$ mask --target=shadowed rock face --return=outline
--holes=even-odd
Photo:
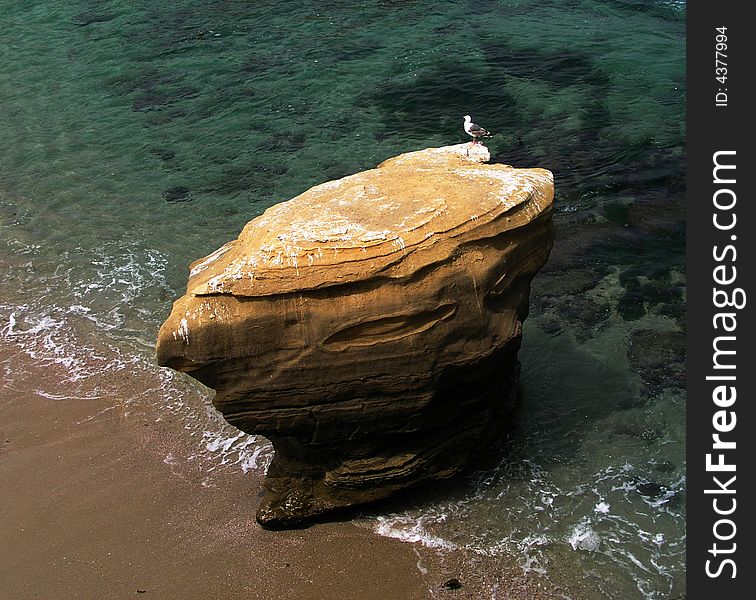
[[[378,168],[319,185],[292,200],[276,205],[246,225],[239,238],[192,265],[187,293],[177,301],[157,337],[158,363],[188,373],[217,392],[213,403],[229,422],[245,432],[263,435],[272,441],[276,452],[265,482],[267,493],[257,514],[258,521],[269,526],[289,526],[335,509],[382,498],[411,485],[456,474],[496,435],[514,404],[519,367],[516,357],[523,319],[527,316],[530,280],[546,261],[552,244],[553,177],[549,171],[483,164],[489,156],[484,147],[465,144],[404,154],[382,163]]]

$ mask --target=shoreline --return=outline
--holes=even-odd
[[[209,484],[201,461],[169,460],[190,453],[179,419],[156,419],[148,411],[135,410],[111,396],[83,399],[52,399],[30,389],[30,380],[48,390],[57,383],[55,371],[34,360],[12,341],[0,340],[0,364],[4,369],[4,396],[0,409],[0,476],[6,489],[0,536],[2,542],[0,574],[8,598],[123,598],[136,595],[161,599],[223,597],[238,593],[250,598],[352,598],[369,600],[373,598],[562,598],[547,580],[514,568],[502,568],[498,560],[458,551],[438,550],[377,535],[370,529],[349,521],[319,523],[304,529],[269,531],[260,527],[253,517],[261,497],[262,474],[256,470],[218,469]],[[102,373],[108,390],[119,389],[126,395],[141,391],[139,373]],[[19,385],[10,379],[19,366],[25,372]],[[452,590],[443,584],[456,578],[463,586]],[[160,390],[151,390],[155,402],[160,400]]]

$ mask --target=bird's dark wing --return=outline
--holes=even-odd
[[[470,126],[470,133],[475,136],[481,136],[490,135],[490,132],[489,132],[485,129],[474,123],[473,122]]]

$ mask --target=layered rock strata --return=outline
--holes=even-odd
[[[501,430],[503,419],[514,405],[519,367],[516,357],[523,319],[527,316],[530,281],[547,259],[552,243],[553,176],[549,171],[488,164],[485,147],[466,144],[407,153],[386,161],[377,168],[318,185],[289,201],[271,207],[246,225],[238,238],[192,264],[186,295],[177,300],[157,339],[158,363],[188,373],[217,392],[212,402],[230,423],[246,432],[263,435],[272,441],[276,453],[265,480],[266,493],[256,518],[266,526],[288,526],[338,508],[375,500],[422,481],[449,477],[460,471]]]

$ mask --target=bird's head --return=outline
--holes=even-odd
[[[464,115],[464,121],[471,121],[471,116],[469,115]]]

